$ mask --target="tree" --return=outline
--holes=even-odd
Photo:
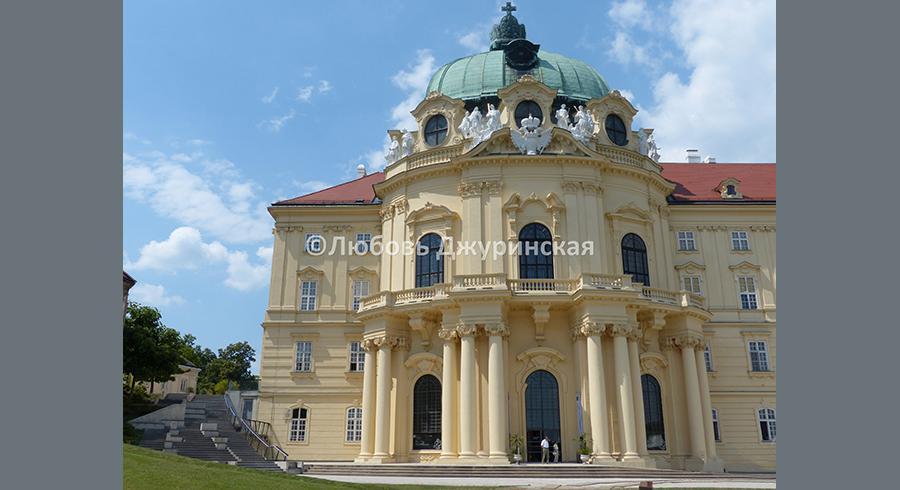
[[[239,389],[255,389],[259,384],[250,372],[251,365],[255,360],[255,350],[245,341],[230,344],[224,348],[218,350],[218,355],[209,360],[202,368],[198,385],[199,390],[206,393],[215,393],[222,390],[229,381],[237,385]]]
[[[161,315],[157,309],[130,301],[125,319],[123,333],[123,372],[132,375],[132,389],[136,381],[155,382],[163,382],[172,379],[173,375],[182,372],[180,367],[184,346],[179,332],[164,325],[161,320]]]

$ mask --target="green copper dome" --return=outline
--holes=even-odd
[[[610,92],[604,79],[588,64],[568,57],[540,50],[540,46],[527,40],[525,25],[520,23],[512,13],[518,9],[509,2],[500,9],[506,13],[492,29],[490,51],[458,59],[442,67],[432,76],[426,93],[437,91],[448,97],[470,101],[485,98],[496,98],[499,90],[513,83],[525,74],[529,74],[552,89],[557,89],[557,97],[584,101],[594,98],[601,98]]]
[[[551,88],[558,90],[558,96],[581,100],[604,97],[610,91],[608,86],[600,74],[585,62],[542,50],[537,51],[537,63],[530,69],[522,71],[510,67],[506,60],[506,52],[502,50],[494,50],[462,58],[441,67],[431,78],[426,93],[437,91],[449,97],[467,100],[497,96],[497,91],[513,83],[526,73],[530,74],[537,80]]]

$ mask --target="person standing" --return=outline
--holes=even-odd
[[[545,436],[541,442],[541,463],[549,463],[549,448],[550,446],[548,438]]]

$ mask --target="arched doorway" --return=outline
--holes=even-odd
[[[526,435],[526,462],[541,462],[541,441],[545,436],[550,440],[551,449],[554,442],[558,443],[560,450],[560,461],[563,460],[560,424],[559,395],[558,382],[552,374],[544,370],[536,370],[526,378],[525,403]]]
[[[666,450],[665,430],[664,426],[661,390],[659,383],[655,377],[645,373],[641,378],[643,397],[645,425],[647,449],[652,450]]]

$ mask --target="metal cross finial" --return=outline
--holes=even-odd
[[[503,11],[507,13],[507,15],[511,15],[512,12],[517,10],[517,8],[508,1],[507,1],[505,6],[501,7],[501,11]]]

